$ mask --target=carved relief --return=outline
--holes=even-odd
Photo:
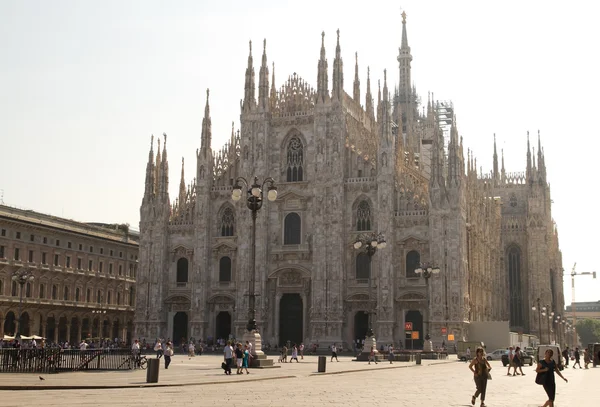
[[[300,273],[296,271],[290,270],[281,274],[278,279],[280,287],[281,286],[298,286],[302,285],[302,277]]]

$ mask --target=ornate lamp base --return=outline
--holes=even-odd
[[[251,352],[253,357],[251,367],[258,368],[273,367],[273,359],[268,359],[262,350],[262,341],[261,336],[257,330],[250,331],[246,331],[243,336],[244,345],[246,341],[252,344],[252,350]]]

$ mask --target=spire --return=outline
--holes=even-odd
[[[372,96],[371,91],[370,72],[370,69],[368,66],[367,71],[367,87],[365,105],[365,110],[371,119],[375,119],[374,112],[373,100]]]
[[[412,57],[410,48],[408,45],[406,25],[406,13],[402,12],[402,34],[401,45],[397,59],[399,63],[399,91],[400,101],[403,103],[407,103],[411,102],[412,87],[411,74],[411,65]]]
[[[255,74],[253,66],[252,49],[252,40],[249,43],[249,48],[248,65],[246,70],[245,79],[245,94],[243,104],[243,111],[248,112],[252,110],[256,104],[255,95]]]
[[[540,177],[540,181],[545,181],[546,177],[546,170],[544,153],[543,149],[541,145],[541,139],[540,132],[538,129],[538,165]]]
[[[144,199],[149,198],[154,195],[155,180],[154,159],[153,145],[154,141],[154,137],[152,134],[151,139],[151,143],[148,160],[146,171],[145,188]]]
[[[496,136],[494,132],[494,144],[493,163],[493,177],[496,184],[497,184],[499,174],[498,171],[498,160],[496,142]]]
[[[324,37],[326,33],[322,32],[322,44],[320,54],[320,58],[318,63],[317,96],[317,103],[323,103],[329,100],[328,83],[328,66],[325,52],[324,41]]]
[[[270,100],[270,105],[271,111],[275,109],[277,101],[277,94],[275,84],[275,65],[273,61],[272,66],[272,77],[271,81]]]
[[[341,57],[340,38],[340,32],[338,28],[337,33],[337,38],[336,53],[333,66],[333,74],[332,97],[333,99],[337,99],[341,101],[343,96],[343,62]]]
[[[405,49],[409,48],[408,44],[406,26],[406,15],[405,11],[403,11],[402,16],[402,32],[401,49]]]
[[[506,178],[505,166],[504,161],[504,157],[503,148],[501,151],[501,179],[502,183],[504,183]]]
[[[161,170],[161,181],[160,192],[164,195],[168,195],[169,176],[168,163],[166,146],[167,142],[167,134],[163,133],[164,140],[163,147],[162,157]]]
[[[531,176],[532,176],[532,161],[530,145],[529,136],[529,131],[527,131],[527,163],[526,176],[528,181],[529,181]]]
[[[356,52],[355,55],[355,60],[356,58],[355,67],[355,74],[353,90],[353,98],[356,102],[360,104],[360,84],[358,72],[358,57]]]
[[[381,113],[382,100],[381,95],[381,89],[380,80],[378,80],[378,96],[377,115],[377,122],[380,123],[382,118]]]
[[[186,195],[186,187],[184,175],[184,158],[182,157],[181,178],[180,182],[179,195],[179,206],[180,210],[181,210],[185,209]]]
[[[266,39],[264,39],[263,44],[263,51],[261,67],[259,73],[259,96],[258,103],[260,111],[269,111],[269,74],[267,62],[266,49]]]
[[[154,188],[155,194],[158,194],[160,190],[161,176],[161,166],[162,162],[161,155],[161,148],[160,138],[157,138],[157,151],[154,170],[155,168],[155,186]]]
[[[206,103],[204,117],[202,121],[201,146],[201,153],[206,160],[211,150],[211,140],[212,136],[211,129],[211,122],[209,100],[209,89],[207,89],[206,94]]]

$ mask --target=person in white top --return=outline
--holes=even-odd
[[[335,344],[335,343],[331,345],[331,350],[332,354],[330,362],[331,361],[332,363],[334,357],[338,363],[339,361],[337,355],[337,348]]]
[[[79,346],[80,350],[83,351],[87,350],[88,349],[88,345],[87,342],[83,341],[82,341]]]
[[[138,340],[136,339],[132,345],[131,349],[132,351],[132,355],[134,362],[134,368],[139,367],[140,367],[140,345]]]

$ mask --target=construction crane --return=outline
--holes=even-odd
[[[571,305],[572,309],[573,323],[573,344],[572,346],[576,347],[578,342],[577,339],[577,333],[576,322],[577,324],[576,315],[575,292],[575,276],[592,275],[593,279],[596,279],[596,271],[590,272],[584,272],[576,273],[575,268],[576,270],[576,262],[575,262],[571,272],[572,288],[572,300],[571,298],[572,303]]]

